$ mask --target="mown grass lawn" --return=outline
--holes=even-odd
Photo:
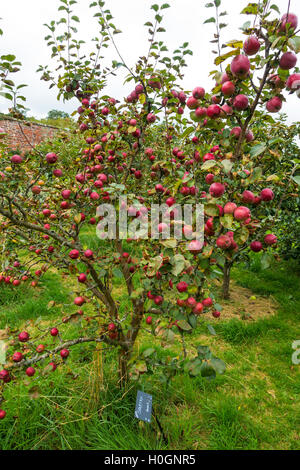
[[[228,370],[214,381],[184,375],[175,377],[169,386],[161,384],[158,374],[142,377],[142,384],[132,383],[125,392],[117,388],[117,375],[113,352],[98,348],[96,352],[92,345],[74,347],[65,367],[50,374],[43,375],[43,368],[32,378],[20,383],[11,383],[5,391],[7,418],[0,423],[0,449],[7,449],[239,449],[300,449],[300,366],[292,364],[292,342],[300,338],[300,283],[295,264],[282,262],[263,272],[255,259],[250,269],[240,266],[233,273],[236,289],[240,286],[251,290],[249,298],[255,296],[262,306],[271,301],[276,306],[273,314],[254,311],[249,317],[235,300],[225,306],[234,312],[232,317],[211,321],[217,333],[214,337],[208,331],[205,322],[198,327],[197,335],[186,339],[188,351],[198,344],[209,345],[214,353],[226,362]],[[8,322],[18,330],[33,319],[39,319],[41,328],[62,316],[56,310],[48,307],[51,300],[68,310],[68,300],[72,309],[71,287],[61,282],[55,273],[46,273],[39,290],[24,286],[14,290],[1,286],[0,312],[0,330],[5,328]],[[164,441],[155,420],[149,426],[133,418],[136,392],[141,387],[153,396],[154,411],[158,417],[169,442]],[[149,339],[144,335],[138,347],[150,346]],[[68,339],[74,334],[75,324],[69,323]],[[116,288],[120,288],[121,299],[126,307],[126,297],[116,280]],[[158,353],[162,355],[172,353],[157,346]]]

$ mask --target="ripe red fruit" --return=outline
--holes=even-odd
[[[292,90],[296,90],[300,88],[300,73],[296,73],[289,76],[286,83],[287,89]]]
[[[152,324],[152,317],[150,316],[148,316],[145,321],[147,322],[145,323],[149,325]]]
[[[194,254],[197,254],[201,252],[203,245],[199,240],[192,240],[188,245],[188,247],[187,247],[190,252]]]
[[[74,304],[78,306],[82,306],[86,301],[85,300],[82,296],[79,296],[74,299]]]
[[[261,242],[257,241],[253,241],[252,243],[251,241],[250,247],[253,252],[259,252],[261,251],[263,247]]]
[[[291,30],[295,30],[297,27],[298,23],[298,19],[296,15],[292,13],[288,13],[283,15],[282,18],[279,31],[284,32],[288,29],[288,26]]]
[[[197,303],[196,304],[193,309],[193,313],[197,315],[202,313],[203,309],[203,304],[199,302]]]
[[[155,187],[156,192],[164,192],[164,189],[162,185],[161,184],[157,184]]]
[[[166,200],[166,205],[167,203],[168,207],[170,207],[176,203],[174,202],[176,202],[174,197],[170,197]]]
[[[230,81],[226,81],[222,86],[222,88],[221,90],[225,97],[230,96],[232,96],[233,95],[235,91],[235,87],[234,83]]]
[[[23,358],[23,354],[20,352],[15,352],[12,357],[12,360],[15,362],[20,362]]]
[[[53,327],[50,331],[51,336],[55,337],[56,336],[59,334],[59,330],[58,329],[54,327],[54,329]]]
[[[233,106],[239,111],[245,110],[248,106],[249,105],[249,101],[247,96],[242,94],[238,94],[234,99]]]
[[[100,197],[98,193],[96,192],[91,192],[90,195],[90,199],[93,200],[98,200]]]
[[[232,115],[233,113],[233,108],[230,106],[226,104],[224,104],[221,108],[223,113],[225,113],[225,115]]]
[[[198,106],[198,101],[194,96],[190,96],[187,101],[186,104],[189,109],[196,109]]]
[[[210,186],[209,190],[210,194],[214,197],[216,198],[220,197],[224,194],[225,190],[225,186],[221,183],[214,183]]]
[[[195,114],[197,118],[203,118],[206,116],[207,116],[207,108],[203,107],[198,107],[197,109],[196,107]]]
[[[32,367],[28,367],[26,370],[26,375],[30,377],[32,377],[35,373],[35,369]]]
[[[273,200],[274,196],[274,195],[273,191],[269,188],[266,188],[262,190],[260,194],[261,200],[265,201],[269,201]]]
[[[246,55],[251,56],[256,54],[260,48],[260,44],[258,40],[255,36],[251,36],[244,42],[244,46],[243,48]]]
[[[42,344],[41,344],[37,346],[36,350],[39,354],[40,353],[44,352],[45,348],[46,347]]]
[[[216,243],[218,247],[224,250],[231,248],[232,242],[231,238],[229,236],[225,235],[221,235],[217,240]]]
[[[246,136],[246,141],[249,142],[253,141],[254,139],[254,135],[252,131],[250,130],[249,129],[246,133],[245,138]]]
[[[247,56],[243,55],[237,55],[233,60],[231,63],[231,71],[233,75],[239,78],[246,78],[249,72],[250,68],[250,62]]]
[[[11,158],[11,162],[15,164],[19,164],[22,163],[23,159],[21,156],[17,155],[13,155]]]
[[[254,203],[255,197],[255,196],[251,191],[247,190],[245,190],[242,195],[242,199],[244,203],[250,203],[250,204]]]
[[[108,331],[112,332],[110,331],[115,331],[117,327],[116,324],[112,323],[111,322],[108,326]]]
[[[87,279],[87,275],[86,277],[85,273],[81,273],[78,277],[77,280],[78,278],[78,282],[83,283],[85,283]]]
[[[239,138],[240,135],[242,131],[241,127],[235,127],[231,130],[230,135],[231,135],[235,137],[235,138]]]
[[[246,207],[245,206],[241,206],[236,208],[234,212],[234,218],[239,221],[243,221],[249,218],[251,214],[250,210]]]
[[[60,353],[60,356],[64,359],[66,359],[69,355],[69,350],[65,349],[62,349]]]
[[[4,419],[6,415],[6,412],[4,410],[0,409],[0,420]]]
[[[294,53],[289,51],[289,52],[284,53],[281,57],[279,63],[280,68],[284,70],[288,70],[294,67],[296,67],[295,66],[297,62],[297,57]]]
[[[235,210],[237,207],[237,205],[236,204],[232,202],[227,202],[229,203],[226,203],[223,210],[224,210],[224,214],[233,214]]]
[[[93,252],[92,250],[88,249],[84,252],[84,256],[89,259],[93,258],[94,253]]]
[[[209,106],[208,107],[206,111],[208,117],[212,119],[217,118],[220,114],[221,113],[221,109],[219,105],[215,104]]]
[[[207,184],[211,184],[213,182],[215,175],[210,173],[208,175],[207,173],[205,180]]]
[[[195,298],[191,297],[190,296],[187,300],[187,303],[188,307],[194,308],[196,306],[197,302]]]
[[[35,187],[34,185],[31,189],[32,193],[37,195],[40,194],[41,190],[40,186],[35,185]]]
[[[178,291],[179,292],[181,293],[186,291],[188,287],[188,284],[186,282],[182,281],[178,283],[176,287]]]
[[[64,199],[66,200],[70,198],[71,194],[71,190],[66,190],[68,189],[64,190],[61,193],[61,194],[63,198]]]
[[[268,245],[272,245],[277,243],[277,237],[273,234],[267,234],[264,239],[264,242]]]
[[[205,307],[209,307],[213,305],[213,302],[211,298],[209,297],[205,299],[202,302],[203,306]]]
[[[0,371],[0,380],[3,380],[5,382],[9,382],[10,380],[10,375],[8,371],[4,369]]]
[[[70,251],[69,256],[72,259],[77,259],[79,258],[79,254],[80,254],[78,250],[74,249]]]
[[[212,313],[213,317],[218,318],[219,318],[221,314],[219,311],[215,311]]]
[[[46,159],[47,163],[52,164],[56,163],[56,162],[58,158],[56,154],[52,152],[46,155]]]
[[[29,339],[29,334],[25,331],[24,331],[20,333],[18,339],[19,337],[19,341],[22,342],[27,342]]]
[[[196,87],[192,92],[193,97],[197,99],[201,99],[204,98],[205,94],[205,89],[201,87]]]
[[[57,367],[57,366],[54,362],[50,362],[49,364],[52,368],[52,371],[55,371]]]
[[[161,295],[157,295],[154,297],[154,301],[155,305],[161,305],[163,303],[164,299]]]
[[[163,233],[167,232],[168,228],[169,228],[167,224],[165,223],[162,223],[158,224],[157,228],[159,233]]]
[[[275,96],[268,101],[266,105],[267,110],[272,113],[278,112],[282,107],[282,101],[279,96]]]
[[[154,123],[156,120],[156,115],[152,113],[150,113],[146,116],[148,117],[146,118],[148,123]]]

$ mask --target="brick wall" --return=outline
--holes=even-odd
[[[22,153],[32,150],[31,146],[35,146],[43,141],[52,139],[59,130],[58,128],[41,124],[34,123],[27,121],[23,121],[12,118],[4,117],[0,117],[0,126],[7,134],[4,141],[11,150],[18,150]]]

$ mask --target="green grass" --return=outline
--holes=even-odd
[[[117,388],[117,373],[114,352],[103,350],[95,353],[93,345],[74,347],[65,367],[43,377],[41,368],[36,376],[21,383],[10,383],[5,392],[7,417],[0,424],[0,449],[7,449],[199,449],[300,449],[300,409],[299,404],[300,382],[300,367],[291,363],[292,342],[299,338],[300,288],[296,265],[280,263],[263,272],[255,258],[250,268],[239,266],[232,272],[236,283],[251,290],[258,296],[272,297],[278,306],[276,315],[254,321],[237,319],[213,321],[218,336],[211,336],[204,323],[198,327],[198,337],[187,337],[186,341],[189,351],[198,343],[209,345],[214,353],[228,364],[226,373],[211,382],[199,377],[192,379],[186,375],[176,376],[169,386],[160,383],[158,374],[142,376],[142,384],[132,382],[125,394]],[[19,329],[27,321],[41,317],[43,322],[49,322],[58,315],[58,309],[48,307],[49,301],[54,300],[67,312],[73,309],[66,285],[61,284],[57,275],[46,273],[41,289],[23,288],[12,290],[8,287],[2,288],[0,328],[4,328],[8,321]],[[154,409],[168,438],[168,443],[164,442],[154,419],[149,426],[133,418],[136,393],[143,385],[145,391],[153,395]],[[114,285],[119,290],[123,309],[128,308],[129,302],[122,290],[121,282],[116,277]],[[68,338],[75,334],[78,324],[68,324]],[[165,356],[172,353],[168,350],[156,345],[159,356]],[[141,344],[151,345],[147,337]]]

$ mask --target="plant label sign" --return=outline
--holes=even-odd
[[[145,393],[141,391],[137,391],[137,395],[135,413],[135,417],[140,420],[150,423],[151,422],[152,410],[152,395]]]

